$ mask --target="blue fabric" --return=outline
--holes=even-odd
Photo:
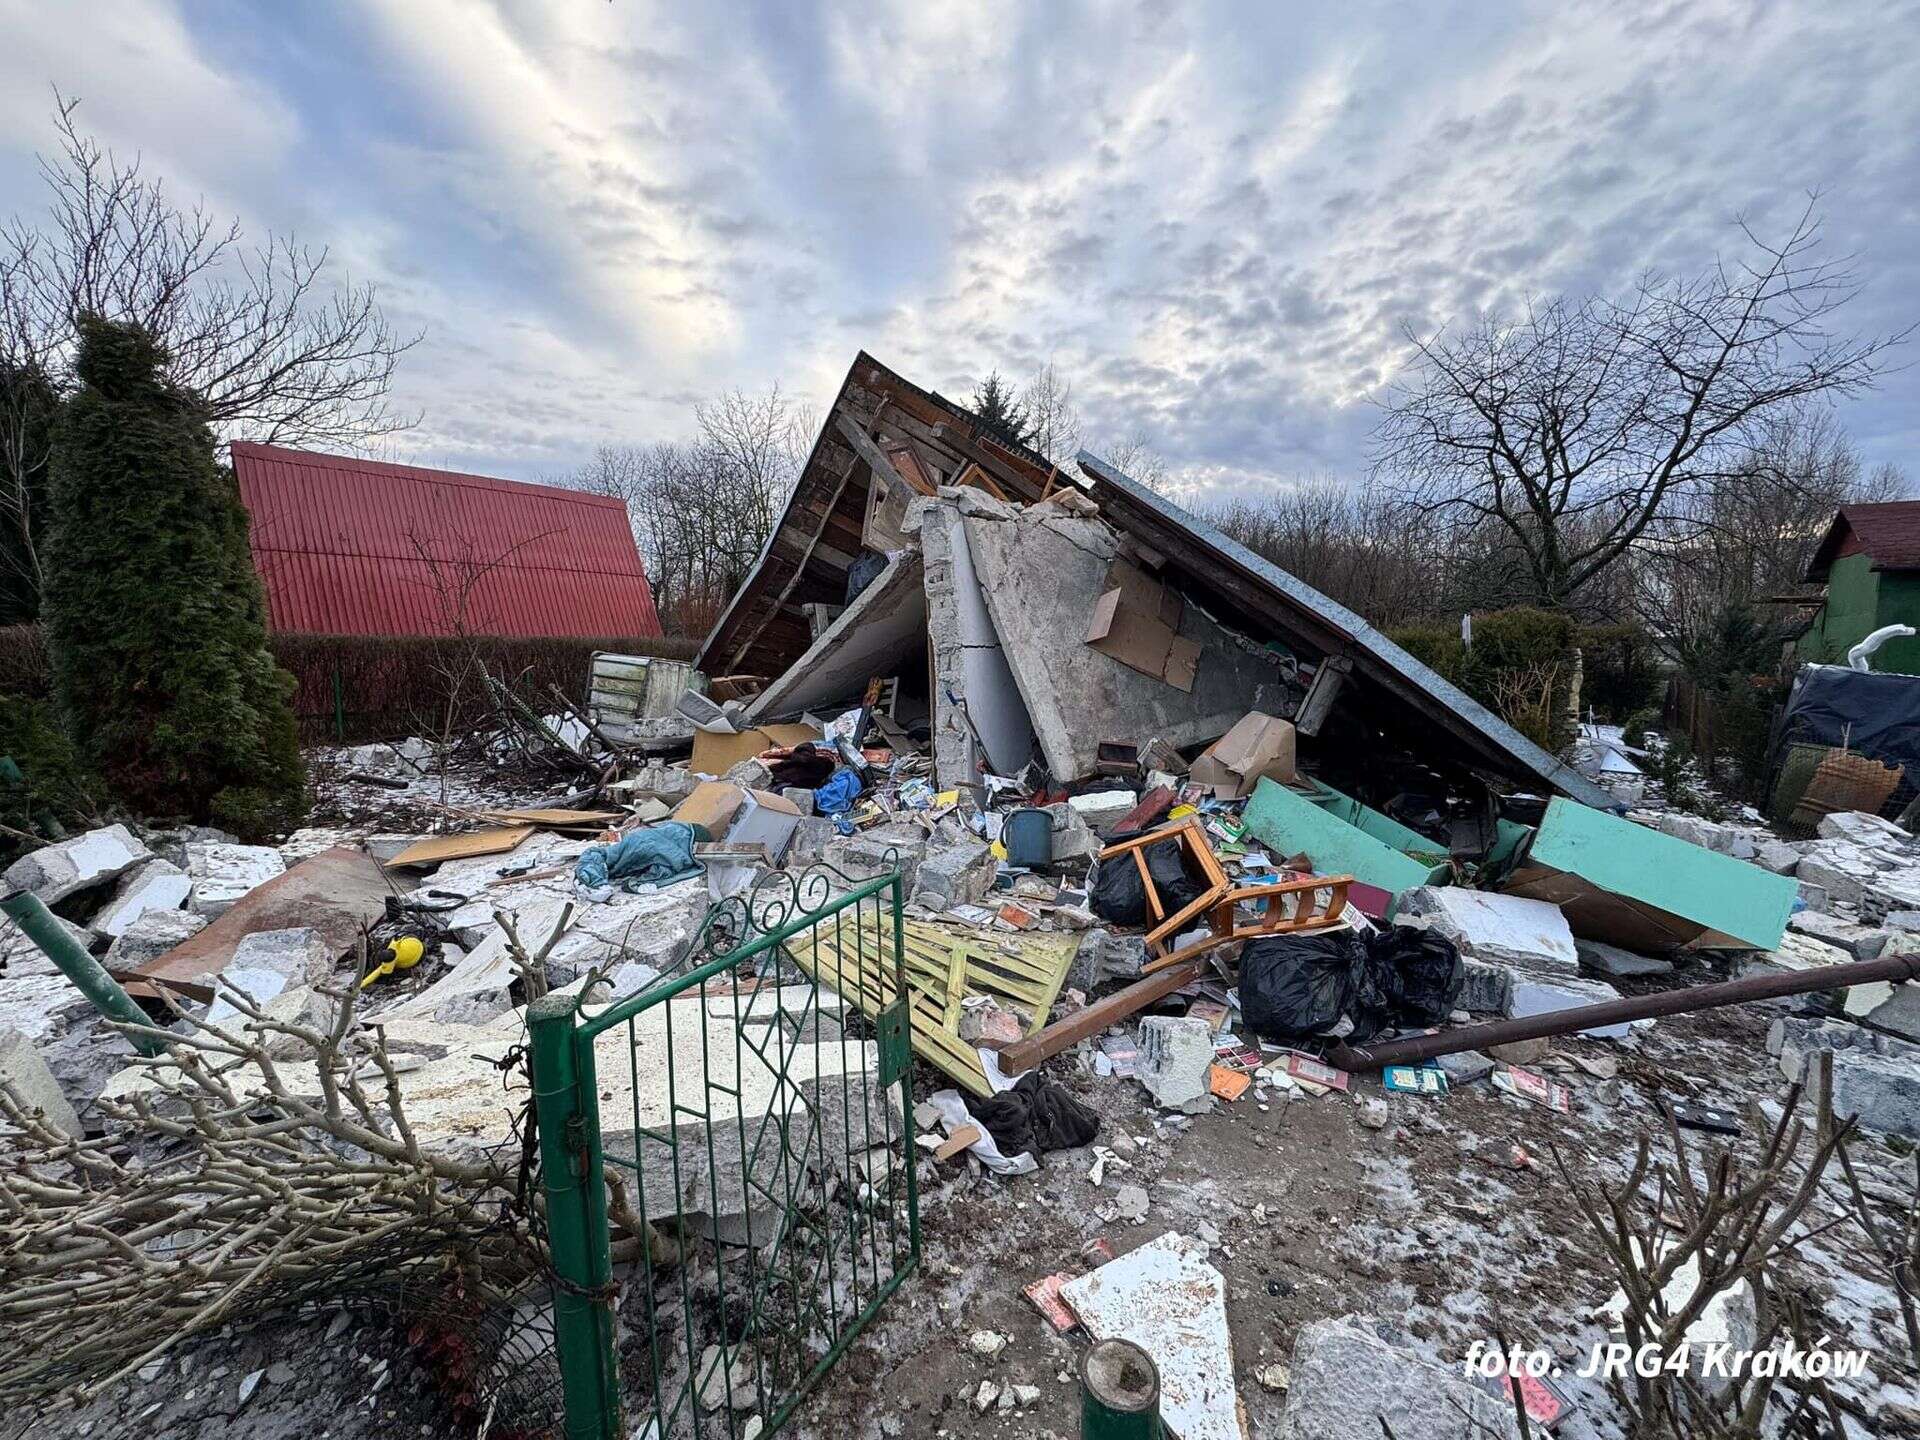
[[[842,767],[835,772],[825,784],[814,791],[815,814],[830,817],[850,809],[862,791],[862,780],[858,773],[850,768]]]
[[[580,855],[576,869],[576,882],[592,891],[614,884],[630,892],[648,884],[666,884],[698,872],[699,868],[692,853],[696,837],[694,827],[683,822],[667,821],[631,832],[616,843],[590,847]]]

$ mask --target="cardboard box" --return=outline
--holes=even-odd
[[[1290,722],[1258,712],[1250,712],[1193,762],[1190,773],[1192,781],[1210,786],[1218,799],[1236,799],[1252,794],[1260,779],[1269,778],[1282,785],[1295,779],[1295,729]]]
[[[743,760],[750,759],[770,749],[791,747],[809,741],[819,741],[822,737],[813,727],[802,724],[773,724],[730,734],[696,730],[689,768],[696,773],[719,775]]]
[[[699,784],[672,812],[672,819],[701,827],[715,840],[725,838],[737,813],[745,802],[747,793],[742,787],[723,781],[707,781]]]
[[[737,811],[725,838],[729,846],[761,846],[779,864],[802,817],[798,807],[776,793],[759,790],[745,790],[743,804]]]

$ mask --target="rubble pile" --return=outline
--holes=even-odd
[[[332,1085],[298,1038],[326,1034],[351,1063],[379,1048],[383,1092],[406,1114],[406,1144],[439,1165],[475,1166],[519,1143],[529,1006],[560,991],[587,1013],[667,989],[776,914],[791,932],[719,986],[676,992],[595,1040],[607,1173],[627,1176],[613,1209],[680,1266],[646,1296],[707,1317],[677,1380],[723,1410],[759,1385],[768,1355],[735,1345],[718,1318],[751,1299],[705,1258],[732,1247],[762,1256],[837,1204],[877,1215],[905,1202],[889,1177],[904,1162],[936,1200],[1064,1211],[1086,1227],[1154,1228],[1172,1150],[1287,1127],[1203,1178],[1207,1205],[1168,1230],[1019,1279],[1023,1320],[1062,1344],[1124,1339],[1154,1358],[1163,1413],[1187,1435],[1242,1436],[1249,1404],[1285,1435],[1362,1434],[1385,1411],[1409,1434],[1451,1434],[1452,1410],[1492,1433],[1511,1433],[1511,1412],[1424,1340],[1346,1306],[1288,1325],[1292,1352],[1239,1375],[1229,1325],[1286,1293],[1236,1269],[1224,1226],[1281,1229],[1279,1212],[1234,1197],[1302,1131],[1363,1157],[1424,1138],[1484,1195],[1448,1202],[1490,1233],[1517,1185],[1543,1185],[1556,1131],[1639,1107],[1678,1128],[1752,1140],[1766,1106],[1813,1085],[1876,1148],[1920,1141],[1920,990],[1910,978],[1823,986],[1824,969],[1920,954],[1920,841],[1874,814],[1827,813],[1811,840],[1621,805],[1631,762],[1614,746],[1589,747],[1603,787],[1546,754],[1365,628],[1327,638],[1344,619],[1114,479],[1086,487],[1019,467],[937,466],[874,449],[870,413],[831,422],[866,477],[866,566],[776,649],[765,633],[793,589],[756,576],[719,626],[690,688],[654,706],[543,715],[505,697],[485,783],[423,739],[328,752],[326,823],[264,847],[221,834],[114,825],[24,854],[4,880],[52,911],[56,955],[9,924],[0,953],[0,1080],[37,1124],[97,1142],[161,1103],[180,1040],[210,1025],[246,1029],[277,1068],[263,1105],[319,1104]],[[1806,975],[1805,995],[1773,1000],[1763,1058],[1778,1080],[1737,1113],[1707,1070],[1677,1076],[1665,1018],[1620,1016],[1617,1004],[1747,975]],[[799,1115],[825,1125],[828,1157],[774,1204],[762,1151],[708,1146],[692,1168],[661,1148]],[[969,1344],[962,1416],[1031,1424],[1046,1375],[1004,1372],[997,1329]],[[805,914],[897,874],[899,968]],[[173,1058],[141,1059],[79,989],[70,952],[91,957],[177,1043]],[[910,1113],[881,1080],[885,1020],[904,1007],[915,1071]],[[853,1115],[917,1135],[918,1156],[853,1138]],[[1304,1186],[1285,1225],[1324,1236],[1338,1221]],[[692,1115],[672,1077],[700,1071],[727,1104]],[[1438,1035],[1426,1060],[1362,1066],[1350,1057]],[[1479,1028],[1546,1015],[1547,1034]]]

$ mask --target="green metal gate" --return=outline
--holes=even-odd
[[[552,1263],[555,1326],[569,1437],[743,1440],[772,1435],[920,1259],[907,1005],[821,987],[794,963],[787,942],[826,927],[895,998],[907,995],[898,872],[840,889],[832,872],[817,869],[713,908],[679,973],[595,1014],[572,996],[547,996],[529,1006],[532,1076]]]

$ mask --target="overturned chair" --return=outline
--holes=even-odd
[[[1103,862],[1130,856],[1141,878],[1150,922],[1145,939],[1152,958],[1142,969],[1142,979],[1000,1051],[1000,1066],[1005,1074],[1019,1074],[1201,977],[1212,952],[1232,943],[1282,934],[1309,933],[1341,924],[1353,876],[1307,876],[1267,884],[1235,886],[1215,855],[1199,816],[1192,815],[1104,848],[1098,858]],[[1170,913],[1151,872],[1145,851],[1168,840],[1178,844],[1189,873],[1197,872],[1203,883],[1201,894]],[[1204,917],[1205,935],[1173,949],[1184,927]],[[1263,904],[1257,918],[1242,919],[1241,905]]]

